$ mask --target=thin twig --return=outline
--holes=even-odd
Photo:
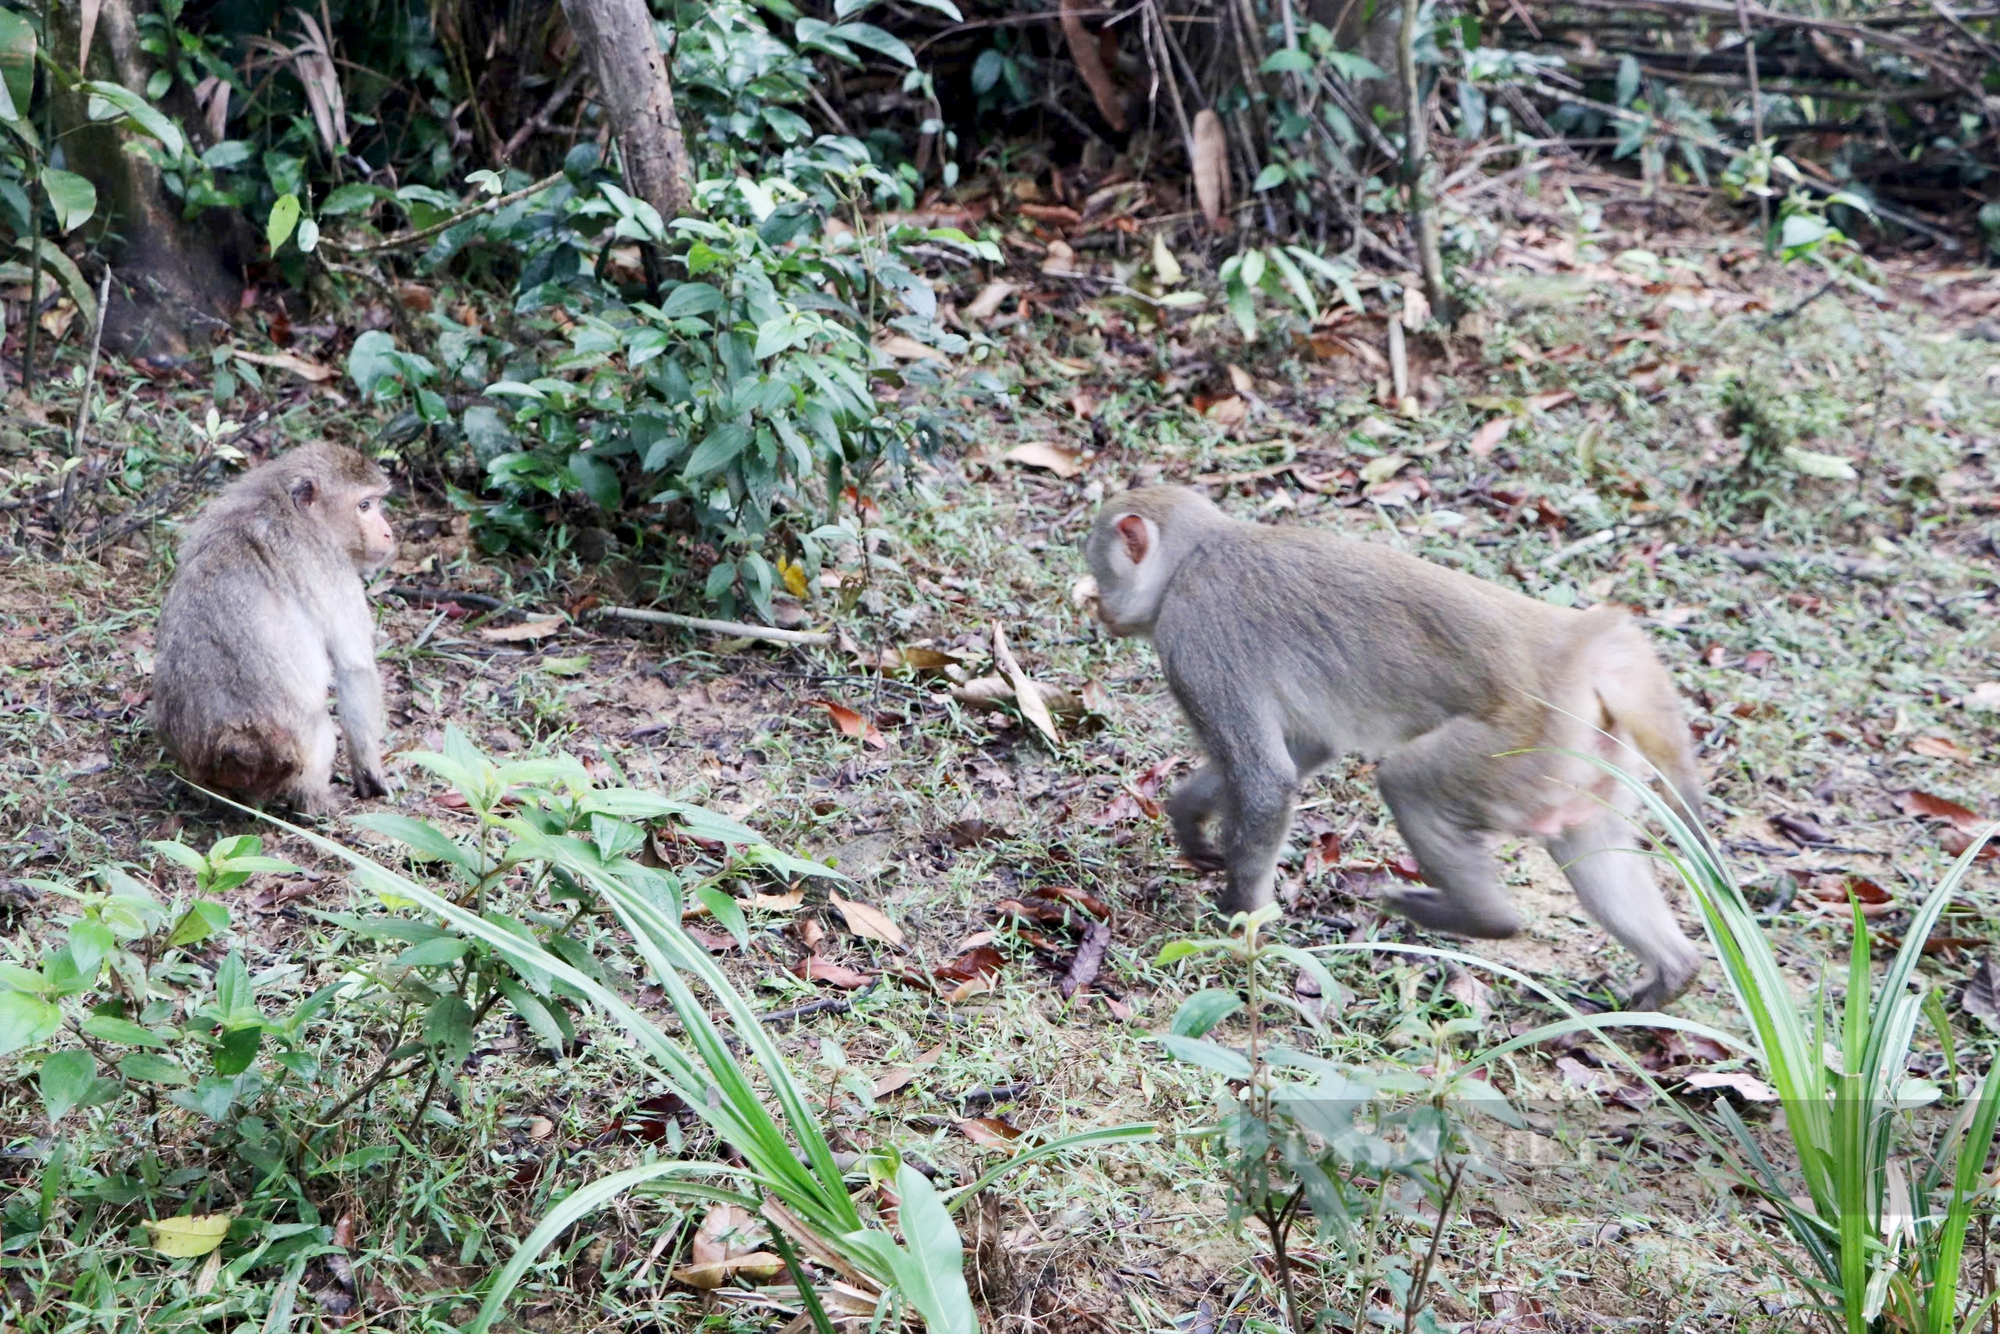
[[[565,178],[565,173],[559,171],[517,191],[496,197],[464,210],[428,227],[395,235],[375,242],[357,245],[344,243],[322,236],[319,246],[355,255],[370,254],[417,244],[470,219],[519,202],[554,186]]]
[[[1451,1169],[1448,1185],[1439,1205],[1438,1218],[1432,1233],[1423,1266],[1410,1290],[1410,1297],[1405,1311],[1404,1334],[1413,1334],[1416,1318],[1428,1303],[1425,1294],[1440,1246],[1441,1240],[1465,1167],[1465,1160],[1461,1159]]]
[[[1842,281],[1842,274],[1836,270],[1826,281],[1807,296],[1791,305],[1774,313],[1762,321],[1761,328],[1768,330],[1797,316]]]
[[[833,635],[823,632],[794,631],[739,622],[695,617],[640,608],[597,607],[590,614],[607,618],[680,627],[714,634],[788,644],[822,646],[833,643]]]
[[[503,164],[509,162],[531,136],[550,128],[550,119],[576,90],[587,72],[587,62],[579,58],[562,77],[546,102],[530,119],[519,127],[500,149],[498,160]]]
[[[418,605],[454,602],[463,606],[488,611],[501,610],[509,606],[504,600],[487,595],[439,588],[396,585],[387,590],[388,594]]]
[[[1739,29],[1744,40],[1754,143],[1758,152],[1762,152],[1764,147],[1763,119],[1759,83],[1759,72],[1755,39],[1749,25],[1746,0],[1736,0],[1736,10]],[[1768,249],[1770,243],[1770,208],[1768,195],[1760,192],[1757,197],[1761,233]]]
[[[74,457],[80,452],[91,413],[92,395],[108,307],[108,295],[111,282],[111,272],[107,265],[98,294],[98,313],[87,363],[79,407],[71,441],[70,456]]]

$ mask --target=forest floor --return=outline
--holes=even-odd
[[[1185,996],[1242,979],[1203,959],[1156,967],[1161,944],[1200,931],[1212,882],[1176,863],[1156,804],[1192,753],[1146,645],[1106,639],[1071,602],[1079,542],[1103,497],[1137,477],[1201,482],[1231,513],[1388,543],[1559,603],[1632,606],[1683,690],[1723,843],[1805,997],[1844,959],[1851,883],[1886,941],[1942,872],[1971,812],[1999,817],[2000,347],[1970,335],[2000,293],[1993,271],[1888,261],[1881,302],[1792,273],[1715,224],[1648,229],[1644,207],[1507,225],[1469,276],[1481,306],[1450,349],[1413,335],[1412,413],[1385,407],[1382,319],[1355,317],[1249,350],[1219,316],[1149,333],[1084,281],[1040,276],[1032,318],[987,330],[1010,405],[959,399],[975,436],[872,496],[884,534],[850,608],[815,590],[807,619],[841,631],[836,647],[793,649],[614,627],[570,609],[645,599],[643,574],[621,560],[487,558],[468,541],[464,519],[424,493],[403,497],[404,550],[380,585],[458,589],[499,599],[495,615],[378,595],[393,748],[437,751],[452,724],[496,757],[568,751],[633,785],[693,797],[841,870],[903,933],[903,950],[850,934],[814,884],[799,908],[755,913],[747,951],[718,936],[724,966],[768,1010],[844,993],[794,976],[809,920],[828,928],[818,954],[879,981],[838,1009],[783,1024],[785,1051],[826,1092],[832,1126],[851,1148],[890,1144],[964,1181],[1011,1139],[1135,1121],[1186,1131],[1211,1119],[1221,1081],[1153,1043]],[[1574,1041],[1509,1059],[1501,1079],[1528,1129],[1484,1128],[1488,1157],[1445,1226],[1434,1276],[1436,1319],[1486,1329],[1776,1329],[1801,1322],[1773,1237],[1691,1132],[1595,1043]],[[29,884],[121,860],[150,870],[167,896],[189,883],[143,842],[253,832],[310,874],[257,876],[227,895],[252,971],[294,965],[299,994],[347,974],[378,948],[312,915],[365,897],[307,843],[207,806],[172,777],[144,723],[151,642],[173,529],[161,523],[85,557],[12,554],[0,579],[0,893],[16,948],[51,928],[65,903]],[[493,1020],[450,1097],[413,1124],[420,1080],[380,1086],[355,1139],[403,1149],[315,1180],[320,1215],[345,1218],[361,1304],[374,1328],[464,1318],[466,1292],[563,1192],[660,1142],[663,1115],[604,1040],[558,1062]],[[972,1228],[992,1329],[1094,1330],[1276,1328],[1263,1235],[1231,1226],[1217,1154],[1199,1139],[1173,1137],[1024,1168]],[[1317,1016],[1275,1036],[1355,1067],[1439,1062],[1435,1025],[1470,1015],[1481,1031],[1446,1044],[1462,1056],[1559,1014],[1531,991],[1419,958],[1362,951],[1334,956],[1338,996],[1294,995]],[[672,1283],[678,1204],[633,1199],[596,1217],[517,1297],[516,1317],[532,1329],[778,1329],[770,1309]],[[1403,849],[1360,762],[1311,784],[1281,870],[1285,941],[1422,940],[1376,907]],[[1597,1005],[1633,964],[1584,917],[1543,851],[1508,843],[1503,872],[1532,921],[1522,937],[1469,949]],[[114,1271],[133,1311],[189,1278],[100,1221],[48,1249],[29,1304],[47,1330],[109,1299],[85,1279]],[[1053,746],[1012,710],[968,707],[931,673],[873,674],[885,650],[926,649],[989,675],[996,625],[1028,673],[1090,702]],[[137,479],[164,479],[203,429],[206,390],[156,385],[119,364],[101,432]],[[2000,880],[1977,870],[1925,970],[1950,1003],[1961,1051],[1991,1051],[1996,1032],[1956,999],[1993,947]],[[1647,1069],[1698,1108],[1727,1096],[1758,1126],[1772,1114],[1713,1045],[1643,1032],[1625,1040]],[[67,385],[22,402],[0,433],[0,484],[48,476]],[[331,393],[272,389],[268,433],[370,439],[379,423]],[[1078,937],[1041,892],[1066,885],[1111,907],[1111,945],[1093,986],[1061,999]],[[1331,1238],[1302,1254],[1311,1307],[1392,1309]],[[25,1081],[0,1091],[8,1190],[37,1195],[40,1114]],[[356,1015],[333,1019],[327,1047],[354,1073],[384,1061],[394,1036]],[[447,825],[464,818],[424,769],[391,760],[403,787],[387,805]],[[1733,1029],[1735,1006],[1712,961],[1675,1011]],[[196,1117],[163,1123],[153,1170],[201,1161]],[[1385,1252],[1427,1246],[1434,1221],[1414,1207],[1367,1240]],[[105,1172],[137,1152],[116,1126],[77,1139]],[[990,987],[921,979],[968,956],[998,967]],[[9,515],[24,550],[47,507]],[[864,1105],[847,1074],[883,1090]]]

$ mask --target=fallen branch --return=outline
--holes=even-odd
[[[833,643],[833,638],[829,633],[788,630],[739,622],[695,617],[649,609],[614,607],[597,607],[590,614],[606,618],[679,627],[720,635],[796,645],[823,646]]]
[[[322,236],[319,246],[354,255],[375,253],[417,244],[472,218],[491,212],[528,198],[561,182],[565,177],[563,172],[557,172],[517,191],[496,197],[464,210],[428,227],[396,235],[366,244],[348,244]]]
[[[502,600],[488,595],[446,589],[397,585],[388,589],[389,594],[415,604],[431,605],[450,602],[485,611],[497,611],[506,608],[508,604]]]
[[[1886,580],[1892,573],[1892,567],[1886,562],[1866,558],[1778,552],[1746,548],[1718,548],[1715,553],[1746,569],[1759,570],[1772,566],[1789,564],[1807,568],[1824,568],[1847,577],[1874,580]]]

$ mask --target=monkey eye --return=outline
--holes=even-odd
[[[372,507],[373,502],[370,500],[362,500],[359,504],[359,511],[365,513]]]

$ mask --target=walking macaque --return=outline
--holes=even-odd
[[[1664,775],[1683,816],[1699,830],[1700,780],[1673,684],[1639,629],[1618,609],[1561,609],[1380,545],[1230,519],[1193,490],[1153,486],[1109,499],[1085,543],[1100,621],[1115,635],[1149,637],[1208,760],[1172,796],[1168,813],[1183,854],[1200,868],[1226,871],[1221,911],[1249,911],[1272,901],[1275,863],[1288,829],[1298,783],[1338,755],[1356,752],[1378,759],[1378,786],[1427,884],[1392,896],[1391,906],[1422,927],[1471,937],[1506,938],[1524,925],[1498,880],[1491,846],[1500,833],[1541,836],[1593,918],[1641,959],[1645,972],[1622,1000],[1652,1010],[1678,996],[1699,969],[1700,956],[1678,928],[1627,818],[1638,801],[1617,778],[1567,750],[1630,766],[1635,751]],[[1221,846],[1210,840],[1209,821],[1220,821]]]
[[[381,505],[390,483],[375,463],[351,449],[317,442],[290,451],[231,482],[197,517],[179,546],[179,566],[161,612],[153,687],[154,727],[189,778],[256,803],[279,797],[304,814],[329,811],[336,740],[325,702],[330,684],[336,691],[356,796],[381,796],[388,790],[381,754],[383,711],[373,643],[374,625],[362,581],[393,554],[397,542]]]

